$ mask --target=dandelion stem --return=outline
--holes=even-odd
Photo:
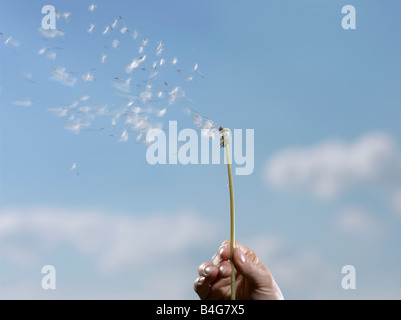
[[[235,269],[233,261],[233,256],[235,236],[235,221],[234,198],[233,183],[232,178],[231,165],[228,145],[229,143],[228,141],[223,144],[226,150],[227,165],[229,182],[230,204],[230,251],[231,273],[231,300],[235,300],[236,292],[235,273]]]

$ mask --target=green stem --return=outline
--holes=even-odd
[[[234,200],[234,196],[232,176],[228,143],[225,146],[226,151],[227,165],[229,182],[230,202],[230,250],[231,256],[230,254],[231,268],[231,300],[235,300],[236,296],[235,270],[233,260],[233,256],[235,236],[235,219]]]

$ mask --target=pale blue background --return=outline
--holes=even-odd
[[[49,107],[70,103],[82,95],[91,95],[90,104],[114,103],[123,105],[124,101],[116,96],[101,75],[117,73],[126,77],[121,66],[137,55],[129,39],[117,31],[104,37],[99,33],[120,14],[129,26],[147,38],[153,46],[162,39],[167,57],[178,57],[181,65],[189,71],[196,62],[206,77],[190,83],[181,82],[188,96],[195,102],[190,106],[228,128],[255,129],[255,169],[252,176],[234,176],[237,220],[237,240],[257,250],[260,238],[260,256],[273,273],[286,298],[392,298],[401,299],[400,216],[391,207],[388,190],[379,186],[359,185],[330,200],[322,200],[309,193],[280,191],[266,181],[265,162],[282,150],[292,147],[309,147],[334,138],[349,144],[370,132],[381,132],[391,137],[400,151],[401,87],[401,3],[395,0],[381,1],[295,1],[198,1],[176,0],[122,1],[96,1],[97,9],[93,12],[87,11],[91,1],[0,1],[1,63],[0,121],[1,129],[1,166],[0,215],[7,215],[11,209],[22,214],[17,223],[23,224],[24,216],[47,209],[56,216],[61,210],[75,216],[81,212],[95,212],[104,218],[155,223],[151,217],[176,218],[179,213],[191,212],[194,217],[193,230],[199,230],[199,236],[191,232],[181,238],[189,244],[183,250],[178,243],[169,246],[162,255],[166,236],[161,228],[150,243],[140,241],[140,227],[137,241],[124,244],[132,259],[108,272],[98,271],[99,257],[108,243],[95,242],[96,250],[82,251],[79,239],[56,241],[56,236],[45,236],[29,226],[0,234],[0,298],[11,298],[197,298],[191,289],[197,266],[212,256],[229,232],[229,210],[226,169],[223,165],[151,166],[146,163],[146,148],[135,143],[133,136],[127,143],[119,143],[104,132],[82,132],[77,135],[65,130],[63,120],[48,112]],[[335,223],[337,213],[350,206],[362,208],[383,226],[380,236],[372,241],[339,233]],[[64,39],[44,40],[38,32],[42,18],[41,7],[50,3],[62,12],[72,12],[68,22],[58,18],[57,27],[66,32]],[[76,85],[72,88],[50,80],[50,66],[63,66],[78,73]],[[40,288],[41,266],[53,264],[57,271],[57,290],[48,292]],[[341,27],[341,7],[348,4],[355,5],[357,12],[357,30],[344,31]],[[341,267],[349,263],[357,269],[357,290],[341,290]],[[110,53],[98,80],[91,83],[82,82],[79,74],[99,64],[101,52]],[[153,259],[134,259],[138,246],[160,247]],[[54,62],[36,53],[43,45],[61,47]],[[178,110],[170,113],[171,119],[178,120],[181,128],[192,126],[190,119]],[[13,100],[27,97],[34,101],[31,107],[14,106]],[[112,51],[102,46],[116,38],[120,40],[119,49]],[[22,44],[15,48],[2,44],[10,35]],[[19,72],[30,72],[39,84],[28,83]],[[91,21],[97,24],[91,36],[86,31]],[[68,169],[75,162],[80,173],[79,177]],[[269,255],[264,245],[274,247],[274,255]],[[57,229],[61,231],[65,222],[60,219]]]

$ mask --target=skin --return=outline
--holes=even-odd
[[[240,243],[235,242],[233,256],[233,260],[236,271],[236,300],[282,300],[283,296],[272,275],[265,265],[261,262],[255,252]],[[230,249],[229,240],[225,240],[220,247],[218,251],[212,258],[210,262],[205,262],[200,265],[198,269],[199,276],[194,283],[194,290],[202,300],[230,300],[230,282],[231,278]]]

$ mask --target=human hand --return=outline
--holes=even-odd
[[[236,271],[236,299],[241,300],[279,300],[284,298],[271,273],[267,268],[259,259],[255,252],[235,241],[233,256],[233,260]],[[217,253],[212,257],[211,262],[205,262],[200,265],[198,269],[199,276],[194,283],[194,290],[202,300],[229,300],[231,296],[231,275],[230,250],[230,244],[229,240],[225,240],[220,247]]]

